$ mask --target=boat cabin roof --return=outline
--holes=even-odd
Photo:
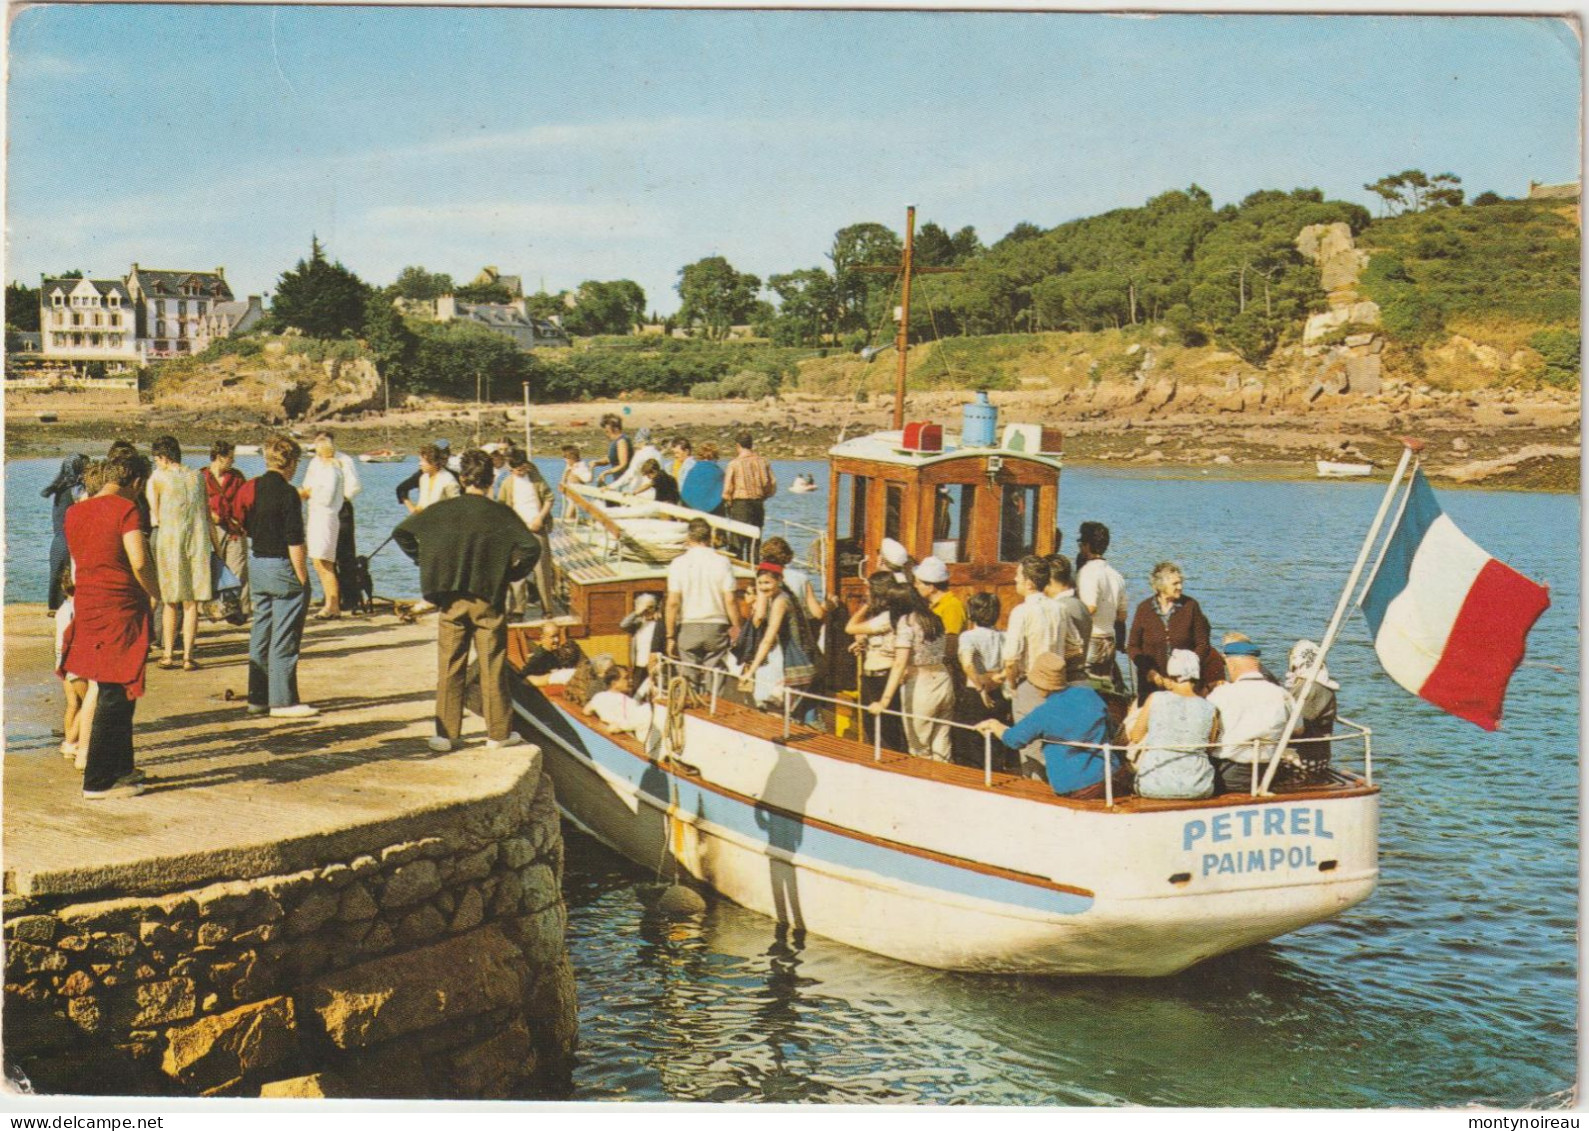
[[[942,451],[924,452],[907,449],[904,445],[904,434],[898,430],[872,433],[845,441],[830,449],[829,457],[867,460],[907,468],[921,468],[959,459],[978,458],[995,455],[1005,459],[1025,460],[1059,470],[1063,467],[1060,456],[1012,450],[1000,447],[961,447],[959,434],[945,433]]]

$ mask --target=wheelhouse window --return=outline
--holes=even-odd
[[[870,477],[840,473],[837,489],[837,516],[834,533],[836,541],[834,549],[838,575],[842,577],[856,576],[864,556],[864,537],[868,514],[867,501],[870,484]]]
[[[933,554],[946,562],[964,562],[969,560],[969,541],[973,520],[973,509],[978,487],[973,484],[946,484],[937,486],[934,497]]]
[[[1037,535],[1038,487],[1007,484],[1001,488],[999,555],[1001,561],[1014,562],[1036,551]]]
[[[904,488],[902,484],[890,483],[885,485],[884,514],[884,537],[899,540],[902,528]]]

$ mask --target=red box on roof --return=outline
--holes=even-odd
[[[907,422],[904,427],[903,438],[903,446],[906,450],[922,452],[941,452],[943,448],[943,430],[940,424],[929,422]]]

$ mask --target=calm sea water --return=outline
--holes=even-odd
[[[1373,727],[1382,809],[1380,888],[1369,901],[1337,919],[1163,980],[999,978],[946,974],[877,958],[816,937],[791,938],[763,917],[718,900],[700,922],[668,923],[647,910],[655,878],[570,831],[566,893],[583,1016],[576,1094],[588,1099],[1005,1104],[1319,1106],[1560,1105],[1576,1082],[1579,684],[1579,510],[1576,496],[1441,491],[1447,514],[1482,546],[1553,588],[1553,605],[1532,634],[1528,662],[1513,679],[1503,730],[1489,735],[1407,695],[1380,672],[1360,618],[1351,622],[1329,658],[1344,713]],[[1115,532],[1111,560],[1126,575],[1132,603],[1144,596],[1153,563],[1176,559],[1217,632],[1238,628],[1262,643],[1277,667],[1292,640],[1321,635],[1382,486],[1169,478],[1077,470],[1063,476],[1060,512],[1069,550],[1081,519],[1101,519]],[[49,511],[37,494],[59,462],[10,462],[6,477],[6,601],[43,601]],[[365,466],[358,541],[369,552],[403,515],[391,491],[413,465]],[[416,571],[389,546],[373,562],[379,593],[413,595]],[[818,525],[826,494],[780,495],[769,512]],[[807,469],[825,485],[825,465],[779,463],[782,482]]]

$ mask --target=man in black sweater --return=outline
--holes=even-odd
[[[488,498],[494,471],[490,457],[481,450],[468,450],[461,457],[462,496],[442,500],[410,516],[393,533],[394,542],[420,566],[421,594],[438,608],[438,693],[436,713],[437,734],[428,741],[432,751],[449,752],[460,739],[469,651],[472,640],[480,664],[482,708],[487,728],[487,748],[499,748],[515,742],[506,658],[506,618],[504,602],[508,584],[529,575],[539,558],[540,544],[512,508]]]

